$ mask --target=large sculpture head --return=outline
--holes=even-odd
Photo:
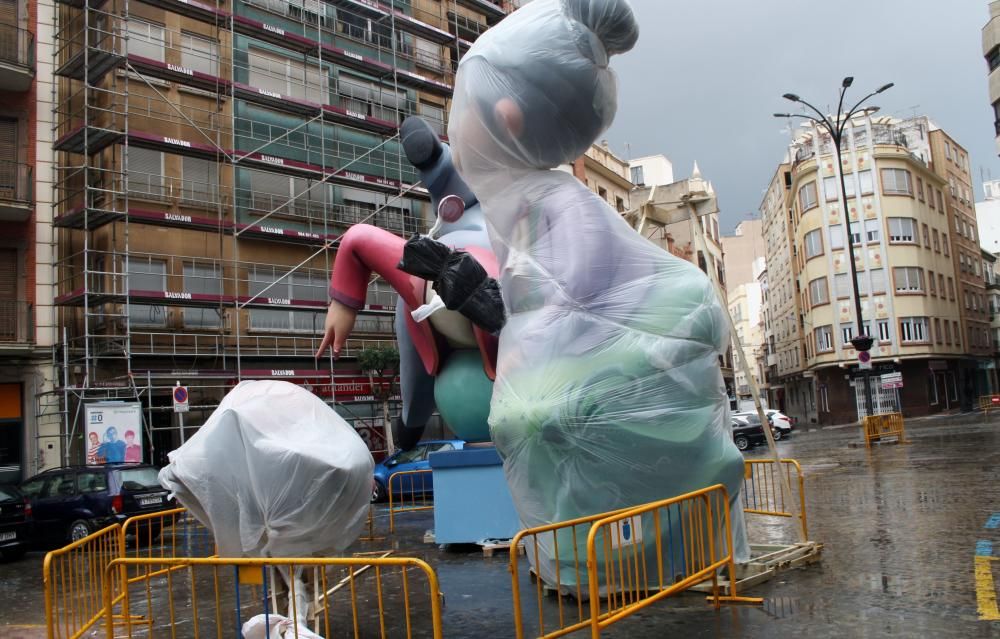
[[[610,56],[627,51],[636,43],[639,30],[631,9],[625,0],[534,0],[499,23],[477,40],[459,65],[448,131],[458,169],[479,198],[486,198],[505,182],[510,171],[549,169],[579,158],[612,122],[616,109],[616,77],[608,65]]]

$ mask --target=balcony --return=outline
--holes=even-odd
[[[34,39],[32,33],[14,26],[0,24],[0,91],[21,92],[29,89],[34,77]]]
[[[25,345],[33,342],[32,321],[32,307],[28,302],[17,300],[0,300],[0,351],[15,345]]]
[[[5,160],[0,160],[0,221],[15,222],[25,221],[29,219],[33,204],[33,194],[32,167],[26,164]]]

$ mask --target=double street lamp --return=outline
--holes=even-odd
[[[836,115],[833,121],[817,108],[794,93],[783,94],[784,99],[803,105],[814,112],[818,118],[808,114],[775,113],[773,117],[782,118],[799,117],[810,121],[830,134],[835,150],[846,231],[846,242],[848,251],[857,325],[857,335],[850,341],[858,353],[870,351],[874,341],[864,328],[861,300],[858,285],[850,217],[842,159],[842,142],[847,125],[856,114],[864,112],[873,113],[878,107],[870,107],[862,109],[862,105],[871,98],[893,87],[893,83],[888,83],[867,95],[844,113],[844,100],[847,90],[853,84],[853,77],[846,77],[842,82]],[[867,414],[875,414],[869,380],[869,374],[866,369],[863,378]],[[864,223],[858,206],[858,230],[860,239],[864,232]]]

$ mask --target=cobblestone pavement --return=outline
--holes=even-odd
[[[861,439],[857,428],[803,429],[778,445],[782,456],[799,459],[805,472],[811,537],[825,545],[822,563],[786,572],[744,594],[765,597],[764,606],[723,607],[719,612],[705,604],[704,596],[686,595],[655,604],[603,633],[608,637],[809,637],[1000,637],[1000,621],[980,620],[980,614],[995,611],[1000,562],[988,558],[1000,554],[1000,415],[987,424],[979,414],[907,421],[908,444],[879,446],[870,451],[855,445]],[[477,548],[443,549],[423,542],[423,532],[434,526],[431,513],[413,513],[397,520],[397,533],[385,540],[359,545],[358,550],[393,548],[397,555],[422,557],[436,568],[445,597],[444,637],[514,637],[507,553],[485,558]],[[35,625],[44,623],[40,553],[31,553],[24,560],[0,565],[0,637],[44,637]],[[752,541],[790,534],[789,523],[750,526]],[[757,448],[748,457],[765,457],[766,449]]]

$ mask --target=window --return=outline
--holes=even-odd
[[[283,277],[284,273],[279,270],[261,267],[251,270],[249,278],[250,295],[266,299],[276,299],[286,304],[292,300],[326,301],[326,278],[318,273],[294,272]],[[293,331],[319,333],[323,328],[323,317],[321,313],[310,311],[294,311],[282,309],[253,309],[250,314],[250,328],[256,330]]]
[[[952,277],[947,278],[948,285],[949,299],[953,301],[955,300],[955,292],[954,281]]]
[[[635,166],[630,168],[631,180],[634,185],[644,185],[644,171],[642,166]]]
[[[860,191],[862,195],[872,194],[874,190],[872,172],[871,170],[864,170],[857,173],[858,179],[860,183]]]
[[[948,160],[951,160],[953,157],[952,152],[952,148],[949,142],[945,141],[945,155]]]
[[[840,183],[838,175],[823,178],[823,189],[825,200],[828,202],[840,200]],[[855,186],[853,176],[845,176],[845,188],[848,199],[855,196]]]
[[[935,190],[929,182],[927,185],[928,194],[927,192],[927,201],[929,206],[932,210],[936,208],[935,203]]]
[[[913,218],[897,217],[888,217],[888,223],[889,239],[891,243],[914,243],[917,232],[916,222]]]
[[[934,340],[939,345],[943,343],[943,338],[941,326],[940,318],[934,318]]]
[[[933,271],[928,271],[928,278],[929,292],[931,296],[936,296],[936,280],[935,275]]]
[[[924,191],[924,184],[922,179],[919,176],[917,179],[917,195],[918,199],[922,202],[925,200]]]
[[[128,193],[130,197],[158,200],[165,197],[163,152],[129,146],[127,152]]]
[[[943,197],[943,193],[941,190],[937,190],[937,200],[939,213],[944,214],[945,210]]]
[[[441,72],[444,68],[442,57],[441,45],[415,36],[414,41],[415,46],[414,55],[416,63],[431,70]]]
[[[881,170],[883,193],[887,195],[912,195],[912,191],[909,171],[903,169],[883,168]]]
[[[189,157],[185,156],[182,160],[181,200],[186,203],[205,204],[213,205],[217,202],[218,186],[218,163],[207,159]]]
[[[813,307],[829,303],[828,283],[826,277],[821,277],[811,281],[809,285],[809,291],[811,303]]]
[[[214,264],[184,264],[183,276],[184,280],[184,292],[195,294],[221,295],[222,291],[221,274],[221,269]],[[183,319],[185,327],[198,328],[217,328],[220,324],[220,308],[184,308],[183,313]]]
[[[853,338],[854,324],[846,323],[841,325],[842,337],[842,343],[845,348],[853,348],[853,344],[850,342]]]
[[[958,321],[952,321],[953,327],[954,340],[955,346],[960,348],[962,345],[961,334],[959,328]]]
[[[102,472],[82,472],[77,475],[78,488],[81,493],[96,493],[103,492],[108,490],[107,479],[106,473]]]
[[[829,237],[831,250],[840,249],[844,248],[843,229],[843,225],[831,225],[829,228]]]
[[[834,276],[835,288],[836,295],[838,299],[845,299],[853,296],[853,292],[850,279],[850,275],[845,273],[839,273]]]
[[[913,292],[923,292],[923,270],[917,267],[893,267],[893,275],[895,283],[895,291],[898,293]]]
[[[218,45],[216,41],[197,35],[186,33],[181,33],[181,66],[215,76],[219,75],[218,70],[219,66]]]
[[[809,182],[799,189],[799,198],[800,212],[802,213],[818,205],[817,196],[816,182]]]
[[[940,252],[940,238],[939,233],[937,229],[932,229],[932,236],[933,248],[935,252]]]
[[[865,230],[865,243],[878,243],[880,240],[880,222],[876,219],[865,220],[864,226]],[[858,246],[861,242],[860,233],[860,222],[852,222],[850,226],[853,244]]]
[[[938,290],[940,291],[940,295],[943,300],[946,296],[945,283],[945,278],[944,274],[938,273]]]
[[[923,224],[922,227],[924,243],[925,248],[930,248],[931,246],[929,226],[927,224]]]
[[[615,207],[617,212],[621,213],[625,213],[625,204],[624,200],[620,197],[616,196],[615,201]]]
[[[885,270],[881,268],[876,269],[872,269],[869,271],[871,280],[872,294],[883,294],[887,291],[886,282]]]
[[[928,318],[924,317],[905,317],[900,319],[900,334],[902,343],[914,343],[927,341],[928,335]]]
[[[880,319],[882,320],[877,320],[878,338],[880,342],[891,342],[890,321],[887,319]]]
[[[337,86],[341,106],[349,110],[393,122],[400,122],[398,111],[406,111],[406,94],[348,74],[341,72],[338,75]]]
[[[806,233],[804,238],[806,259],[809,259],[823,254],[822,232],[820,228]]]
[[[133,54],[164,63],[164,27],[133,18],[128,20],[128,33],[127,50],[129,54]]]
[[[309,64],[251,47],[248,51],[249,73],[249,83],[256,88],[268,90],[287,96],[324,104],[329,103],[329,75],[318,66]],[[368,109],[363,109],[361,113],[366,113]]]
[[[151,260],[145,261],[135,258],[128,261],[128,291],[143,291],[166,292],[166,260]],[[161,305],[151,305],[129,304],[129,320],[132,325],[139,326],[162,327],[166,326],[166,308]]]
[[[443,106],[427,102],[421,100],[417,106],[417,112],[430,126],[438,135],[444,135],[446,132],[445,117],[445,110]]]
[[[816,351],[819,352],[831,351],[834,349],[832,327],[831,325],[815,328]]]
[[[944,256],[950,256],[950,250],[949,246],[948,235],[942,232],[942,244],[943,252]]]
[[[943,322],[944,327],[945,343],[950,346],[952,342],[952,336],[951,323],[947,320]]]

